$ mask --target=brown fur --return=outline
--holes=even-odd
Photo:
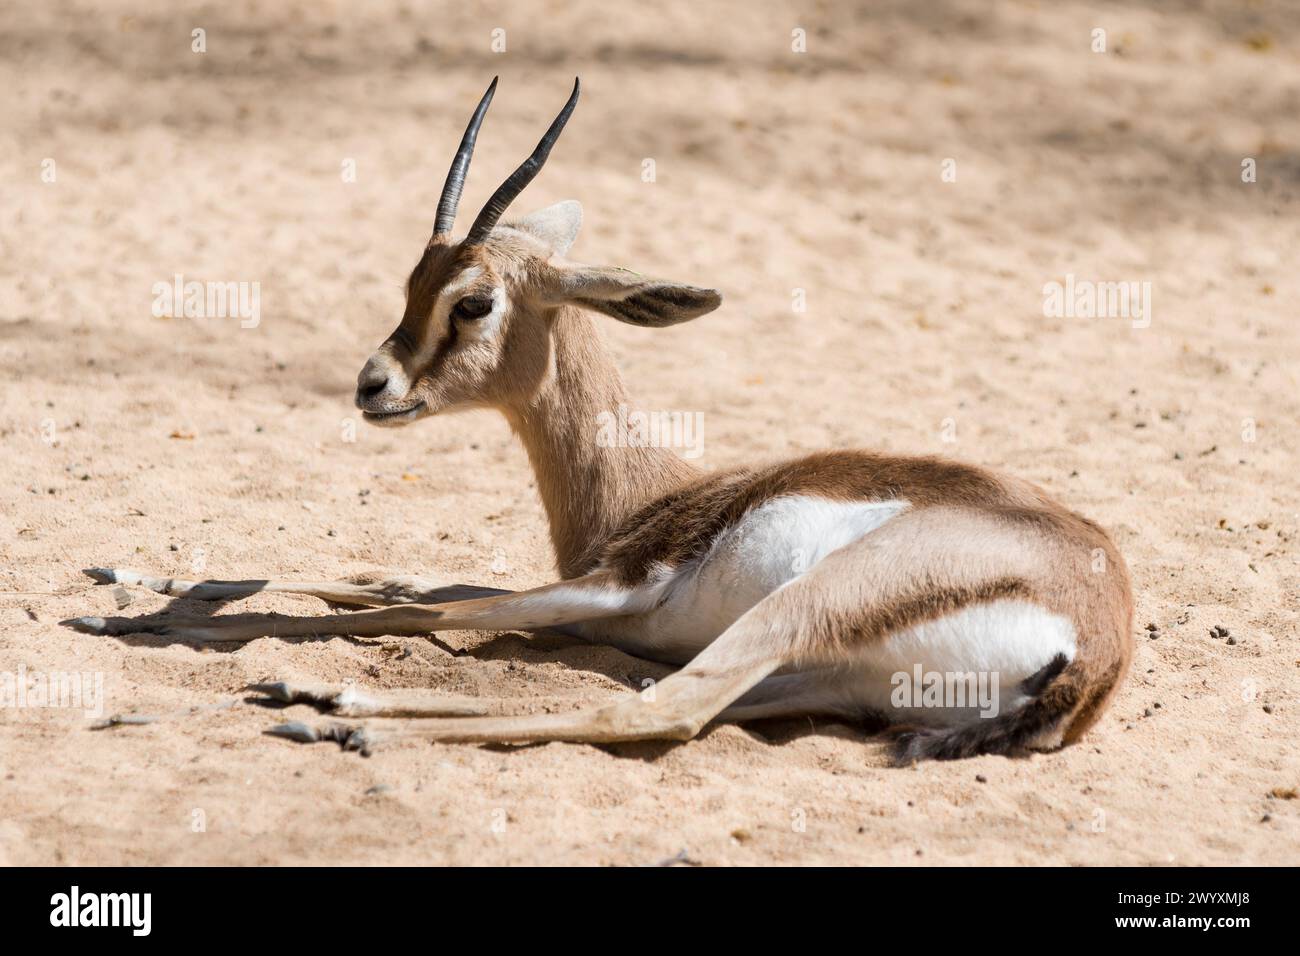
[[[1004,509],[1009,518],[1017,515],[1017,510],[1047,502],[1020,483],[1008,483],[976,467],[935,458],[898,458],[866,451],[852,450],[824,452],[760,468],[745,468],[712,474],[675,490],[632,514],[612,538],[602,559],[628,584],[644,579],[654,563],[679,564],[705,551],[716,535],[760,503],[785,495],[807,495],[841,501],[906,499],[916,508],[939,504]]]
[[[696,478],[695,469],[665,449],[644,447],[606,448],[595,442],[599,415],[631,401],[599,341],[589,318],[575,310],[557,310],[551,322],[552,361],[544,381],[529,401],[502,409],[522,441],[530,458],[547,515],[561,577],[573,578],[594,568],[608,538],[647,500],[671,495],[673,489]]]

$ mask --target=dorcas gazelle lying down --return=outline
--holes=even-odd
[[[187,582],[101,568],[88,572],[100,582],[138,585],[192,599],[233,599],[260,591],[294,592],[377,609],[302,618],[168,620],[158,626],[125,619],[80,618],[72,625],[97,634],[154,631],[201,642],[245,641],[268,635],[415,635],[454,629],[555,629],[656,661],[685,665],[649,692],[630,693],[596,709],[525,716],[489,716],[474,702],[410,690],[385,697],[337,687],[257,685],[271,699],[310,702],[343,718],[404,718],[391,731],[441,741],[612,741],[692,738],[709,722],[796,715],[875,716],[896,726],[892,744],[900,761],[1055,748],[1077,739],[1096,721],[1126,671],[1131,655],[1131,597],[1124,563],[1106,533],[1024,481],[945,460],[842,450],[704,475],[666,449],[597,441],[602,415],[630,401],[594,326],[603,316],[644,327],[668,326],[707,314],[721,303],[718,292],[568,260],[582,217],[577,202],[562,202],[504,226],[501,215],[540,170],[577,102],[578,86],[529,159],[497,190],[459,242],[450,232],[478,130],[496,87],[495,79],[472,116],[443,190],[431,239],[409,279],[404,317],[360,372],[355,402],[372,424],[396,428],[453,408],[492,407],[503,413],[527,449],[545,507],[562,580],[524,592],[439,587],[413,577],[379,583]],[[283,725],[284,736],[368,747],[383,722]]]

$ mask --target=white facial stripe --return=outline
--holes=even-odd
[[[447,335],[450,325],[450,310],[483,274],[482,267],[471,266],[458,275],[455,279],[446,284],[435,301],[425,335],[415,356],[417,368],[425,368],[431,361],[439,345]]]
[[[423,368],[431,361],[439,345],[446,337],[450,328],[452,308],[480,281],[484,273],[482,267],[472,266],[466,269],[444,287],[434,304],[427,333],[416,356],[417,367]],[[461,331],[469,340],[484,340],[492,337],[499,329],[508,304],[504,288],[497,285],[492,291],[493,307],[490,312],[474,322],[462,324]]]

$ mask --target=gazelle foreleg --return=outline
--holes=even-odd
[[[525,591],[430,605],[404,605],[344,614],[309,617],[287,617],[276,615],[233,615],[193,620],[166,619],[152,620],[88,617],[72,619],[62,623],[84,633],[117,635],[137,633],[153,633],[193,642],[243,642],[266,636],[348,635],[353,636],[413,635],[459,629],[532,630],[648,610],[654,600],[655,590],[649,586],[621,587],[607,573],[599,572]]]
[[[413,576],[401,576],[365,584],[344,581],[300,582],[253,579],[234,581],[203,580],[197,581],[148,575],[125,568],[89,568],[83,572],[98,584],[110,584],[140,586],[168,596],[203,601],[237,600],[261,593],[287,593],[313,596],[330,603],[364,606],[389,606],[407,604],[435,604],[509,593],[503,589],[459,585],[441,586],[429,580]]]

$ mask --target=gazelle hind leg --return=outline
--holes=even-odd
[[[431,581],[413,576],[401,576],[365,584],[342,581],[314,582],[297,582],[256,579],[233,581],[206,580],[197,581],[148,575],[126,568],[88,568],[83,572],[100,585],[112,584],[140,586],[168,596],[205,601],[237,600],[261,593],[285,593],[309,595],[331,603],[365,606],[392,606],[406,604],[434,604],[509,593],[505,590],[464,585],[441,586]]]
[[[644,691],[628,695],[602,707],[557,714],[457,718],[404,722],[390,729],[333,722],[315,726],[300,722],[283,724],[267,732],[300,742],[335,741],[347,748],[368,752],[377,742],[397,738],[466,743],[519,743],[561,741],[581,743],[607,743],[642,740],[686,740],[692,738],[725,707],[785,662],[781,655],[768,652],[749,627],[738,629],[739,621],[683,669]]]
[[[838,717],[861,717],[862,709],[854,697],[852,688],[846,687],[846,677],[853,678],[855,673],[829,670],[814,670],[806,672],[776,675],[766,678],[719,714],[715,720],[720,723],[736,723],[762,719],[809,716]]]
[[[284,704],[307,703],[340,717],[374,717],[395,718],[473,716],[487,713],[482,701],[472,698],[443,694],[420,688],[398,689],[372,692],[361,690],[350,684],[338,685],[318,684],[293,681],[278,681],[250,685],[245,689],[265,695],[263,700]]]
[[[554,583],[530,590],[438,604],[396,606],[345,614],[299,617],[272,615],[233,615],[192,620],[82,617],[62,622],[83,633],[115,635],[153,633],[199,643],[245,642],[266,636],[291,637],[330,635],[367,636],[398,635],[421,635],[436,631],[468,629],[507,630],[532,630],[643,611],[653,599],[653,589],[621,587],[605,573],[595,573],[583,577]]]

